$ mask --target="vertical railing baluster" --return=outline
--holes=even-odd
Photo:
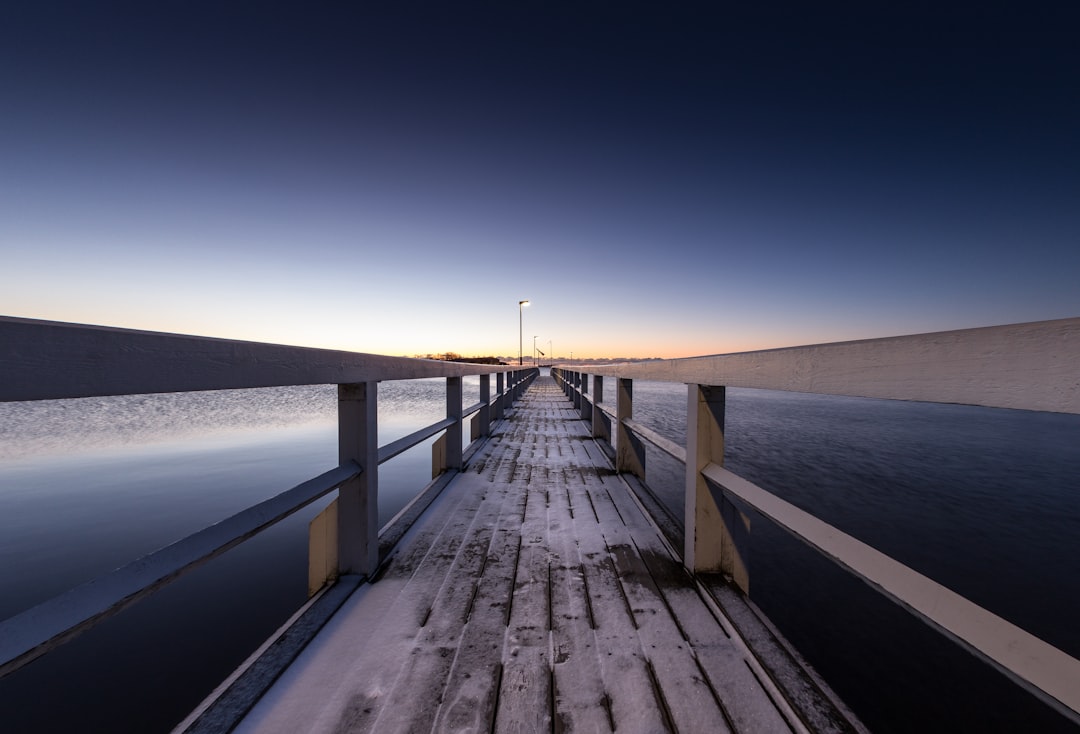
[[[610,437],[606,424],[604,420],[605,416],[602,410],[597,407],[593,412],[592,419],[592,434],[593,438],[604,439],[610,446]],[[593,380],[593,402],[597,405],[603,402],[603,391],[604,379],[602,375],[594,375]]]
[[[581,379],[581,391],[582,395],[580,416],[582,420],[591,423],[592,411],[592,406],[589,398],[588,381],[588,375],[582,372]]]
[[[504,387],[504,373],[500,372],[496,374],[496,399],[493,420],[498,421],[502,420],[504,415],[504,404],[505,400]]]
[[[378,454],[377,427],[377,382],[369,382],[338,385],[339,463],[354,461],[362,467],[362,473],[339,488],[337,513],[338,523],[338,569],[340,574],[351,573],[370,575],[376,570],[379,558],[378,535]]]
[[[446,454],[445,467],[449,470],[460,470],[462,465],[463,415],[463,399],[462,378],[459,376],[446,378],[447,418],[454,418],[454,422],[446,431]]]
[[[480,437],[484,438],[490,435],[491,416],[490,375],[483,373],[480,377],[480,394],[479,427]]]
[[[701,471],[710,463],[724,465],[726,387],[689,384],[688,388],[687,415],[687,450],[685,496],[684,564],[690,571],[719,571],[731,577],[744,592],[748,592],[749,582],[743,551],[746,547],[749,520],[731,503],[723,499],[718,505]]]
[[[617,378],[616,409],[617,424],[616,429],[616,471],[629,473],[645,480],[645,465],[644,448],[641,443],[625,426],[623,421],[632,419],[632,380],[625,378]]]

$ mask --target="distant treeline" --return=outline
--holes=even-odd
[[[414,355],[419,358],[464,363],[492,365],[505,365],[509,363],[501,361],[498,357],[487,356],[479,357],[464,357],[455,353],[450,352],[446,353],[438,354]]]

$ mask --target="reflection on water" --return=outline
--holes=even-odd
[[[314,386],[0,404],[0,618],[5,618],[281,492],[337,465],[335,386]],[[171,727],[304,602],[306,595],[307,523],[330,499],[324,498],[48,656],[0,682],[1,730],[160,731]],[[382,445],[446,416],[445,379],[379,383],[379,441]],[[380,466],[380,524],[385,523],[430,480],[430,439]],[[465,404],[479,400],[479,378],[465,378]],[[40,697],[45,692],[69,702],[65,707],[49,707]]]
[[[270,431],[307,425],[332,425],[336,420],[336,387],[331,385],[306,386],[91,398],[0,404],[0,462],[43,456],[68,456],[118,448],[136,452],[159,448],[167,452],[172,445],[187,448],[229,441],[256,442]],[[420,425],[432,423],[445,415],[445,382],[442,378],[379,383],[378,387],[380,443],[385,443]],[[479,378],[464,378],[467,405],[479,400]]]

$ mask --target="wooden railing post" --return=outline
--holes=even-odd
[[[483,373],[480,377],[480,398],[481,406],[479,412],[479,432],[481,437],[486,437],[490,435],[491,416],[490,375]]]
[[[572,372],[573,382],[573,392],[574,406],[580,410],[582,402],[581,397],[581,384],[582,376],[580,372],[576,371]]]
[[[724,465],[726,387],[689,384],[688,388],[685,505],[684,562],[689,571],[718,571],[731,577],[738,587],[747,593],[749,589],[748,574],[742,551],[746,547],[750,521],[731,503],[723,499],[718,505],[702,473],[703,469],[710,464]]]
[[[446,429],[446,452],[445,467],[449,470],[460,470],[462,466],[463,412],[462,398],[463,400],[462,377],[447,377],[447,418],[455,419],[453,424]]]
[[[351,573],[369,575],[375,571],[379,561],[378,526],[378,501],[377,381],[338,385],[339,463],[354,461],[362,467],[362,473],[340,486],[337,501],[338,572],[342,574]]]
[[[592,415],[592,405],[589,399],[588,380],[588,375],[582,372],[581,379],[581,387],[582,395],[581,406],[581,411],[580,415],[582,420],[591,423]]]
[[[633,415],[632,406],[632,380],[627,378],[617,378],[616,409],[617,425],[616,434],[616,471],[628,473],[645,479],[645,463],[644,448],[640,441],[624,426],[623,421],[632,419]]]
[[[604,419],[605,415],[601,409],[597,408],[593,411],[592,418],[592,434],[593,438],[603,439],[610,442],[610,436]],[[593,398],[594,404],[599,404],[603,402],[603,387],[604,381],[602,375],[594,375],[593,380]]]
[[[504,387],[504,373],[500,372],[496,374],[496,397],[494,409],[493,420],[496,421],[502,420],[504,415],[504,404],[505,400]]]

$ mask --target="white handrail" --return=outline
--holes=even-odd
[[[408,358],[63,323],[0,316],[0,402],[14,401],[300,385],[359,383],[373,381],[462,376],[523,371],[509,365],[484,365]]]
[[[963,404],[1080,414],[1080,317],[1049,321],[710,356],[604,365],[566,365],[563,370],[621,378],[792,391],[821,394]]]
[[[710,463],[701,472],[718,490],[735,496],[794,536],[862,579],[879,591],[991,663],[1075,722],[1080,720],[1080,661],[903,564],[726,469]]]

